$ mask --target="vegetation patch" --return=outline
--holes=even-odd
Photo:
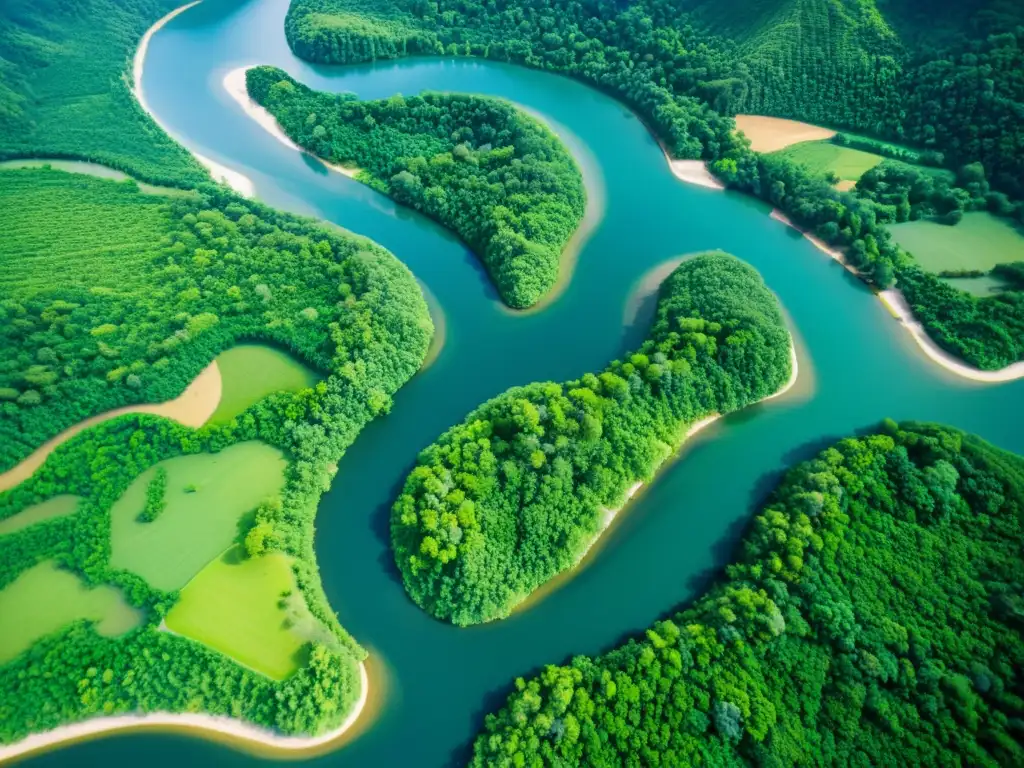
[[[313,92],[277,68],[259,67],[246,71],[247,90],[254,100],[268,109],[293,141],[328,162],[362,168],[361,178],[376,189],[450,227],[481,257],[506,304],[519,309],[533,305],[555,286],[558,276],[562,251],[585,215],[585,195],[581,172],[559,139],[538,121],[507,102],[489,97],[435,93],[362,102],[352,96]]]
[[[263,502],[279,493],[284,484],[287,462],[279,450],[258,441],[248,441],[232,445],[217,453],[200,453],[168,459],[140,475],[111,508],[111,568],[132,571],[154,588],[167,591],[180,589],[208,563],[230,546],[247,526],[242,522]],[[159,506],[155,514],[148,514],[152,506]]]
[[[322,377],[287,353],[272,347],[256,344],[240,344],[222,353],[215,359],[221,376],[222,390],[220,403],[210,419],[210,423],[225,423],[241,414],[251,406],[269,395],[280,392],[297,392],[314,386]]]
[[[72,622],[85,621],[92,623],[96,632],[105,637],[116,637],[141,624],[144,616],[126,603],[120,590],[104,585],[91,588],[84,584],[80,576],[60,568],[52,561],[45,561],[23,572],[12,582],[0,589],[0,614],[3,618],[3,630],[0,634],[0,665],[5,664],[27,649],[39,639],[62,629]]]
[[[243,547],[236,545],[201,570],[181,592],[180,598],[164,620],[168,629],[202,643],[275,680],[284,680],[306,664],[310,642],[330,635],[310,613],[296,583],[292,568],[292,558],[279,551],[248,558]]]
[[[834,144],[827,141],[812,141],[794,144],[778,152],[779,155],[803,166],[813,173],[825,175],[835,180],[857,181],[867,171],[884,159],[879,155]]]
[[[933,220],[919,220],[896,224],[891,229],[893,239],[910,254],[923,269],[936,274],[952,271],[978,271],[987,273],[998,264],[1024,261],[1024,229],[1010,221],[983,211],[966,213],[956,226],[948,226]]]
[[[733,562],[705,596],[604,655],[546,667],[538,676],[517,679],[503,710],[487,717],[474,747],[473,766],[554,765],[619,765],[633,756],[650,765],[1018,765],[1024,760],[1019,729],[1021,676],[1024,665],[1021,539],[1024,498],[1024,460],[944,426],[886,423],[882,434],[845,439],[789,471],[751,524]]]
[[[649,480],[659,465],[680,445],[689,426],[707,416],[736,410],[777,392],[791,376],[791,342],[776,299],[753,268],[724,253],[708,253],[684,261],[663,283],[651,332],[642,347],[601,372],[563,383],[547,382],[512,388],[476,409],[422,452],[392,510],[391,531],[396,560],[409,595],[432,615],[462,625],[502,618],[539,586],[576,563],[604,525],[603,510],[619,506],[633,483]]]
[[[81,497],[69,494],[62,494],[33,505],[7,518],[0,521],[0,535],[10,534],[39,523],[68,516],[75,512],[81,502]]]

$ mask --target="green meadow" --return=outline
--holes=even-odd
[[[127,604],[118,589],[105,585],[89,589],[76,574],[58,568],[53,561],[45,561],[22,573],[0,592],[0,617],[3,621],[3,629],[0,633],[0,664],[7,662],[29,647],[37,640],[62,628],[74,621],[81,620],[96,622],[96,632],[107,637],[119,636],[142,623],[142,614]]]
[[[971,212],[965,214],[961,222],[952,227],[928,220],[921,220],[897,224],[890,227],[893,238],[901,247],[912,255],[922,268],[934,273],[953,270],[973,270],[988,271],[998,264],[1024,260],[1024,231],[1006,219],[997,217],[987,212]]]
[[[290,355],[273,347],[257,344],[240,344],[224,352],[216,358],[222,381],[222,395],[217,409],[211,417],[210,423],[223,423],[227,422],[267,396],[279,392],[295,392],[311,387],[322,378],[317,372],[307,367]]]
[[[857,181],[866,172],[881,162],[884,158],[879,155],[833,144],[829,140],[803,142],[795,144],[773,153],[786,158],[791,161],[805,166],[814,173],[822,173],[833,172],[840,180]]]
[[[185,455],[163,461],[138,476],[111,509],[111,568],[133,571],[155,588],[169,591],[181,588],[205,566],[235,542],[248,516],[259,504],[282,489],[287,462],[280,451],[257,440],[234,444],[220,452]],[[139,522],[138,517],[146,505],[147,487],[160,468],[166,471],[165,506],[152,522]]]
[[[305,650],[310,637],[309,628],[316,624],[299,593],[291,566],[292,558],[278,551],[247,559],[241,546],[235,546],[205,567],[181,592],[179,600],[165,618],[165,625],[172,631],[200,642],[273,679],[284,680],[305,663]]]
[[[74,512],[81,501],[80,497],[69,494],[62,494],[37,504],[32,505],[10,517],[0,522],[0,535],[3,535],[16,532],[32,525],[68,515]]]

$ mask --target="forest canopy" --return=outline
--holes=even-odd
[[[845,439],[789,471],[753,520],[733,562],[708,594],[599,658],[577,657],[528,679],[519,678],[503,709],[487,717],[474,746],[473,766],[610,765],[947,765],[1006,766],[1024,762],[1021,685],[1024,662],[1024,575],[1020,547],[1024,506],[1024,460],[946,426],[888,423],[879,434]]]
[[[561,252],[584,215],[586,198],[581,173],[565,147],[549,129],[508,102],[489,97],[442,93],[426,93],[408,98],[398,95],[378,101],[359,101],[349,94],[316,93],[273,67],[255,67],[245,73],[249,94],[272,114],[292,140],[326,161],[361,168],[360,178],[397,201],[422,212],[455,231],[482,259],[506,304],[516,308],[530,307],[550,291],[558,278]]]
[[[660,464],[680,446],[690,425],[710,415],[732,412],[777,392],[791,375],[791,340],[776,299],[752,267],[720,251],[685,260],[663,283],[653,325],[643,346],[599,372],[565,383],[547,382],[512,388],[476,409],[422,452],[392,510],[391,529],[395,556],[407,590],[415,602],[436,617],[464,625],[501,618],[544,582],[575,564],[601,530],[607,509],[622,505],[627,489],[637,481],[649,481]]]

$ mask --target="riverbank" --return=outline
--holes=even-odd
[[[360,169],[355,167],[348,167],[330,163],[315,155],[296,144],[286,135],[275,118],[263,107],[257,103],[249,96],[246,85],[246,71],[252,67],[240,67],[229,72],[222,81],[225,89],[235,102],[241,106],[244,112],[280,142],[289,148],[310,156],[328,168],[353,179],[357,178]]]
[[[194,0],[171,11],[160,19],[147,30],[140,41],[133,59],[132,73],[133,77],[133,94],[143,110],[161,130],[177,140],[169,129],[162,124],[146,102],[142,84],[144,64],[150,41],[155,33],[178,15],[199,4],[200,0]],[[186,147],[196,160],[208,170],[214,180],[225,184],[245,197],[254,197],[256,187],[248,177],[194,151]]]
[[[811,232],[797,225],[779,209],[774,208],[770,214],[771,218],[795,230],[800,233],[819,250],[840,264],[853,275],[860,277],[860,272],[846,260],[844,254],[839,250],[830,246]]]
[[[0,474],[0,492],[14,487],[30,477],[45,461],[54,450],[81,432],[108,420],[127,414],[152,414],[175,420],[188,427],[197,428],[203,425],[215,412],[220,402],[222,393],[222,378],[216,361],[210,363],[189,385],[179,397],[162,403],[125,406],[107,411],[84,420],[66,429],[45,443],[14,467]]]
[[[366,707],[370,688],[365,660],[360,663],[360,695],[349,714],[340,726],[317,736],[289,736],[222,715],[160,712],[99,717],[63,726],[41,733],[31,735],[16,743],[0,747],[0,763],[61,744],[85,740],[109,733],[135,729],[184,731],[192,735],[226,737],[232,742],[249,743],[268,748],[290,758],[298,757],[338,739],[355,724]]]
[[[908,303],[902,293],[896,289],[889,289],[878,292],[878,297],[901,324],[912,336],[917,344],[929,358],[946,369],[960,376],[976,381],[990,383],[1006,382],[1024,378],[1024,360],[995,371],[986,371],[968,365],[940,347],[928,335],[922,324],[915,319]]]

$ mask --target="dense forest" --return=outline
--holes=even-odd
[[[912,260],[892,242],[885,224],[900,220],[900,211],[874,203],[876,195],[837,191],[830,181],[785,158],[758,156],[735,132],[731,114],[750,112],[810,120],[913,144],[916,158],[981,171],[985,192],[956,183],[933,195],[929,206],[917,205],[912,217],[934,215],[953,225],[964,211],[983,209],[1024,222],[1024,205],[1009,199],[1024,197],[1023,67],[1024,10],[1001,0],[970,3],[975,14],[947,2],[945,24],[922,21],[911,3],[900,1],[877,8],[873,0],[761,0],[754,3],[644,0],[624,7],[609,0],[539,0],[481,5],[460,0],[368,2],[364,0],[293,0],[286,21],[286,35],[296,54],[315,62],[350,63],[418,54],[482,56],[572,75],[617,97],[635,109],[676,158],[705,158],[724,183],[772,203],[798,224],[839,249],[867,281],[881,288],[912,283],[910,305],[936,342],[981,369],[998,369],[1021,359],[1024,351],[1022,300],[1015,292],[980,299],[958,290],[952,307],[942,305],[952,289],[941,281],[918,278]]]
[[[227,714],[287,732],[319,732],[340,722],[358,693],[358,661],[366,655],[338,624],[323,595],[313,553],[313,516],[342,454],[369,420],[389,409],[391,395],[420,368],[433,330],[422,294],[408,269],[371,241],[275,211],[211,186],[193,195],[170,198],[142,198],[131,183],[118,183],[48,170],[0,172],[2,188],[25,191],[18,213],[23,226],[53,227],[53,211],[41,201],[75,207],[119,197],[120,209],[98,223],[90,216],[65,216],[62,233],[68,238],[99,237],[94,224],[106,224],[115,235],[155,214],[161,229],[147,231],[155,250],[135,254],[131,281],[111,282],[110,260],[125,256],[117,250],[97,255],[76,274],[70,263],[66,287],[36,286],[34,268],[45,265],[47,239],[40,237],[37,255],[22,238],[16,289],[3,302],[5,376],[21,394],[4,404],[2,425],[8,465],[70,420],[127,400],[151,399],[188,381],[218,353],[241,338],[260,339],[282,346],[331,375],[312,389],[270,396],[227,423],[191,430],[169,420],[143,415],[124,416],[84,432],[58,448],[32,478],[0,496],[0,519],[56,495],[70,493],[83,497],[78,513],[0,537],[0,589],[37,563],[53,558],[91,583],[119,586],[130,603],[145,612],[145,625],[118,639],[104,638],[82,621],[44,639],[0,669],[0,744],[86,716],[139,710],[194,711]],[[136,574],[110,568],[111,506],[141,472],[169,457],[215,451],[254,438],[281,449],[290,461],[280,496],[260,506],[250,524],[259,530],[259,550],[278,550],[295,557],[296,580],[312,613],[329,630],[310,643],[308,665],[278,684],[198,644],[156,629],[178,595],[154,589]],[[156,487],[151,514],[160,515],[161,489]]]
[[[659,465],[680,445],[689,426],[707,416],[736,410],[778,392],[791,374],[791,342],[776,299],[755,270],[727,253],[708,253],[684,261],[662,285],[656,314],[647,341],[637,350],[598,373],[565,383],[544,382],[510,389],[477,409],[422,452],[392,510],[392,537],[396,560],[411,598],[431,614],[463,626],[502,617],[545,581],[574,564],[601,529],[604,510],[620,505],[632,483],[650,479]]]
[[[1005,766],[1024,763],[1024,638],[1024,577],[1020,549],[1024,503],[1024,461],[949,427],[886,422],[879,434],[845,439],[789,471],[753,520],[735,559],[716,586],[691,606],[654,624],[647,632],[597,658],[577,657],[564,666],[549,666],[532,679],[518,679],[502,711],[488,716],[474,747],[474,766],[610,765],[942,765]]]
[[[455,231],[481,257],[506,304],[519,309],[533,305],[552,288],[558,277],[561,252],[585,213],[585,195],[581,174],[570,154],[550,130],[509,103],[494,98],[446,93],[428,93],[408,98],[398,95],[378,101],[358,101],[354,96],[314,92],[274,67],[255,67],[245,73],[250,96],[270,111],[291,139],[314,154],[329,161],[362,169],[361,179],[401,203],[419,210]]]
[[[0,5],[0,159],[19,157],[65,158],[95,161],[126,172],[143,181],[185,187],[209,181],[206,171],[185,150],[162,132],[141,108],[130,90],[131,58],[147,27],[181,4],[180,0],[5,0]]]

